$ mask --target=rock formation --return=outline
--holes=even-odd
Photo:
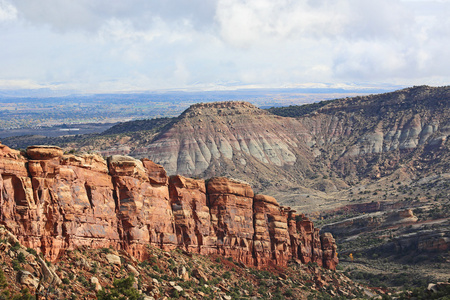
[[[257,260],[257,266],[266,265],[269,261],[274,260],[277,265],[285,265],[292,255],[291,249],[291,243],[288,228],[287,215],[284,209],[279,206],[276,200],[272,197],[264,195],[255,195],[254,200],[255,236],[254,238],[255,256]]]
[[[67,250],[85,246],[92,248],[112,247],[125,250],[138,259],[146,259],[146,245],[151,244],[164,249],[183,248],[188,251],[204,254],[217,254],[231,257],[238,262],[263,268],[269,264],[286,265],[290,258],[300,259],[303,263],[314,262],[333,270],[337,262],[335,242],[330,233],[319,236],[319,232],[306,217],[297,218],[289,208],[281,207],[273,197],[255,194],[249,184],[222,177],[215,177],[206,182],[177,175],[168,178],[163,168],[147,159],[138,160],[131,157],[114,155],[105,160],[98,155],[86,154],[82,156],[64,155],[60,148],[49,146],[32,146],[23,154],[0,144],[0,221],[26,246],[42,252],[47,259],[54,261]]]
[[[241,183],[222,177],[209,179],[207,186],[208,199],[211,217],[211,222],[217,237],[217,244],[218,250],[222,255],[234,257],[247,264],[253,264],[253,255],[252,257],[254,231],[253,220],[253,191],[249,185],[245,183]]]
[[[119,231],[123,245],[128,251],[138,258],[142,258],[145,252],[145,244],[152,244],[167,249],[172,249],[176,247],[177,241],[175,233],[173,212],[170,205],[168,185],[163,172],[148,161],[143,162],[127,156],[119,156],[113,155],[108,160],[109,168],[115,190],[115,194],[117,199],[117,216],[121,224]],[[149,176],[154,175],[156,169],[156,174],[151,181]],[[151,167],[146,170],[145,166]]]
[[[205,181],[188,178],[177,175],[170,178],[169,190],[172,209],[175,219],[175,223],[177,239],[188,251],[192,251],[204,254],[209,253],[214,253],[217,239],[211,224],[210,210],[207,204],[207,199]]]

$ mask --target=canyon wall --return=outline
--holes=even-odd
[[[274,198],[263,195],[255,195],[249,184],[222,177],[216,177],[207,181],[188,178],[179,175],[168,177],[162,167],[147,159],[138,160],[127,156],[110,156],[107,161],[95,154],[65,155],[60,148],[51,146],[31,146],[24,154],[0,144],[0,223],[9,229],[23,245],[41,251],[48,260],[55,261],[65,251],[85,246],[92,248],[112,247],[124,250],[141,260],[146,259],[146,245],[150,244],[168,250],[179,247],[189,252],[205,254],[217,254],[232,257],[236,261],[261,268],[270,265],[285,266],[291,258],[305,263],[312,262],[334,270],[338,262],[335,241],[329,232],[319,236],[319,230],[303,215],[299,216],[289,208],[280,206]]]

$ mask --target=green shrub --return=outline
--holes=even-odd
[[[134,281],[135,281],[133,276],[126,277],[128,278],[114,280],[113,287],[106,288],[108,290],[103,289],[97,293],[97,298],[100,300],[111,300],[120,299],[135,300],[139,300],[141,297],[139,293],[133,286]]]
[[[22,269],[22,268],[18,260],[13,260],[12,263],[13,269],[16,271],[18,271]]]
[[[20,253],[18,253],[17,259],[20,263],[24,263],[26,261],[25,256],[21,251]]]
[[[223,273],[222,278],[226,279],[230,279],[231,277],[231,275],[229,271],[227,271]]]
[[[35,256],[37,256],[37,254],[36,250],[35,250],[31,248],[27,248],[26,251],[31,254]]]
[[[285,291],[284,296],[289,297],[293,297],[293,291],[290,289],[289,289]]]
[[[102,253],[109,254],[110,252],[110,248],[102,248],[101,251]]]

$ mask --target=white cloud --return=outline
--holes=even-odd
[[[0,48],[0,80],[17,80],[46,86],[54,84],[87,90],[112,89],[150,89],[233,84],[268,86],[289,86],[310,82],[325,82],[337,84],[341,82],[393,82],[402,84],[439,82],[444,84],[450,82],[450,60],[447,52],[450,45],[450,21],[447,14],[450,9],[450,1],[362,0],[221,0],[214,1],[194,0],[155,1],[141,0],[120,1],[102,0],[93,1],[87,0],[16,0],[12,1],[0,0],[0,44],[9,46]]]
[[[5,0],[0,0],[0,22],[4,21],[8,21],[13,20],[17,18],[17,12],[16,8],[7,1]]]

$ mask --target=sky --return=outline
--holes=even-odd
[[[450,0],[126,0],[0,0],[0,89],[36,89],[71,90],[84,92],[144,91],[174,89],[197,90],[215,90],[251,87],[272,88],[295,87],[360,87],[430,85],[437,86],[450,85]]]

